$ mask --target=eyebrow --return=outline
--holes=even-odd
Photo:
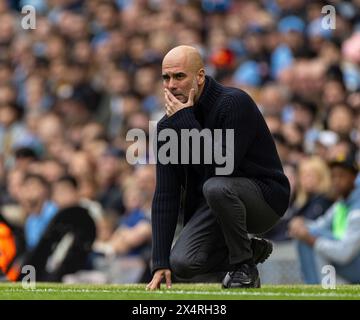
[[[171,74],[175,77],[181,76],[185,76],[187,75],[183,72],[179,72]],[[163,75],[162,73],[162,77],[163,79],[167,79],[171,76],[169,74],[165,73]]]

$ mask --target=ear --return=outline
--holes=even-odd
[[[205,71],[202,67],[198,72],[197,77],[197,81],[199,86],[203,84],[205,81]]]

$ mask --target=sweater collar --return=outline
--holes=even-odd
[[[221,93],[223,89],[223,86],[209,76],[205,75],[205,84],[201,95],[198,101],[195,105],[195,108],[199,108],[200,109],[204,112],[208,112],[212,107],[218,98]]]

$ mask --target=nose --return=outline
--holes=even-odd
[[[168,84],[168,88],[171,92],[172,91],[176,90],[177,86],[176,85],[176,80],[175,80],[172,78],[171,77]]]

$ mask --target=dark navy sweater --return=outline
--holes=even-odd
[[[285,175],[271,134],[261,113],[250,96],[242,90],[223,86],[210,77],[206,76],[205,85],[199,100],[194,106],[182,109],[169,117],[165,116],[158,122],[157,133],[164,129],[170,128],[175,129],[179,134],[181,129],[234,129],[234,171],[228,176],[237,177],[246,177],[252,179],[260,188],[266,201],[278,215],[282,216],[288,207],[290,192],[290,185]],[[152,257],[153,262],[152,271],[163,268],[169,268],[169,257],[179,212],[182,207],[184,214],[184,224],[188,221],[199,205],[204,199],[202,192],[202,187],[205,181],[211,177],[215,176],[216,163],[210,164],[162,164],[158,161],[156,165],[156,187],[152,207],[153,246]],[[157,153],[161,147],[165,142],[157,142]],[[226,148],[224,136],[223,141],[223,148]]]

